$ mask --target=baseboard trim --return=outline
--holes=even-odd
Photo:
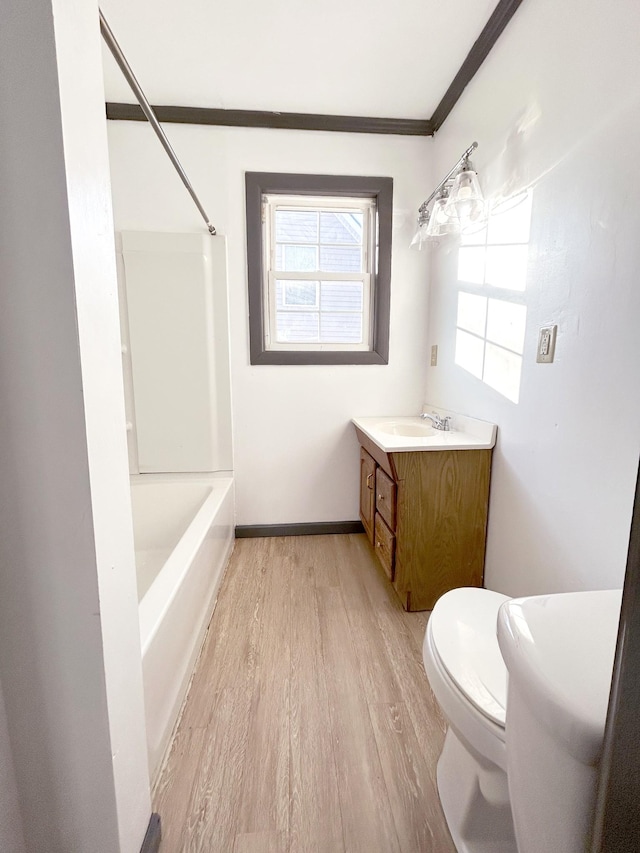
[[[152,813],[149,822],[146,834],[139,853],[158,853],[161,841],[161,821],[159,813]]]
[[[282,525],[277,524],[265,525],[244,525],[236,526],[235,531],[236,538],[278,537],[287,536],[345,534],[364,533],[364,528],[360,520],[356,521],[326,522],[286,524]]]

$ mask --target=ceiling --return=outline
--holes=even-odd
[[[429,119],[497,5],[497,0],[323,0],[317,3],[304,0],[184,0],[101,0],[100,7],[151,104],[234,109],[420,119]],[[136,100],[105,46],[104,55],[106,100],[131,103]]]

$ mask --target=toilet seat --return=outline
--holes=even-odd
[[[438,600],[428,621],[423,647],[424,666],[432,689],[450,726],[478,760],[488,760],[506,772],[505,723],[496,721],[500,713],[498,697],[502,695],[496,684],[501,676],[506,689],[506,669],[495,638],[498,609],[509,597],[483,589],[471,588],[459,588],[448,592]],[[475,680],[464,664],[465,653],[474,653],[474,649],[485,649],[486,655],[479,655],[491,661],[485,668],[489,675],[485,680]],[[482,629],[489,639],[484,641],[476,636]]]
[[[507,671],[497,640],[497,620],[499,607],[510,599],[506,596],[486,589],[470,588],[459,588],[446,594],[438,600],[430,617],[428,627],[434,652],[439,662],[455,685],[479,712],[502,729],[505,725],[507,690]]]
[[[500,653],[496,635],[498,611],[509,598],[483,589],[463,588],[450,591],[438,600],[428,621],[423,648],[424,665],[433,692],[448,723],[443,749],[438,762],[436,775],[439,797],[456,850],[460,853],[516,853],[508,785],[505,719],[506,669]]]

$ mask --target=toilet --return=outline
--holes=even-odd
[[[507,672],[497,640],[496,629],[499,608],[509,601],[508,597],[485,589],[459,588],[445,594],[436,603],[428,621],[423,646],[424,665],[430,685],[448,723],[444,746],[437,767],[437,784],[441,803],[457,853],[475,853],[480,850],[494,853],[513,853],[517,851],[508,790],[505,724],[507,697]]]
[[[590,831],[598,768],[609,695],[621,601],[621,590],[553,594],[515,599],[485,589],[463,588],[450,591],[438,600],[429,619],[423,645],[424,666],[431,686],[449,725],[437,769],[437,783],[441,804],[458,853],[545,853],[552,850],[574,853],[583,852]]]

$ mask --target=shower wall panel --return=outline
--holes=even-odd
[[[224,238],[198,234],[178,234],[147,232],[122,232],[121,239],[129,345],[132,394],[131,429],[134,433],[138,472],[214,472],[232,469],[227,309],[226,302],[226,255]]]

